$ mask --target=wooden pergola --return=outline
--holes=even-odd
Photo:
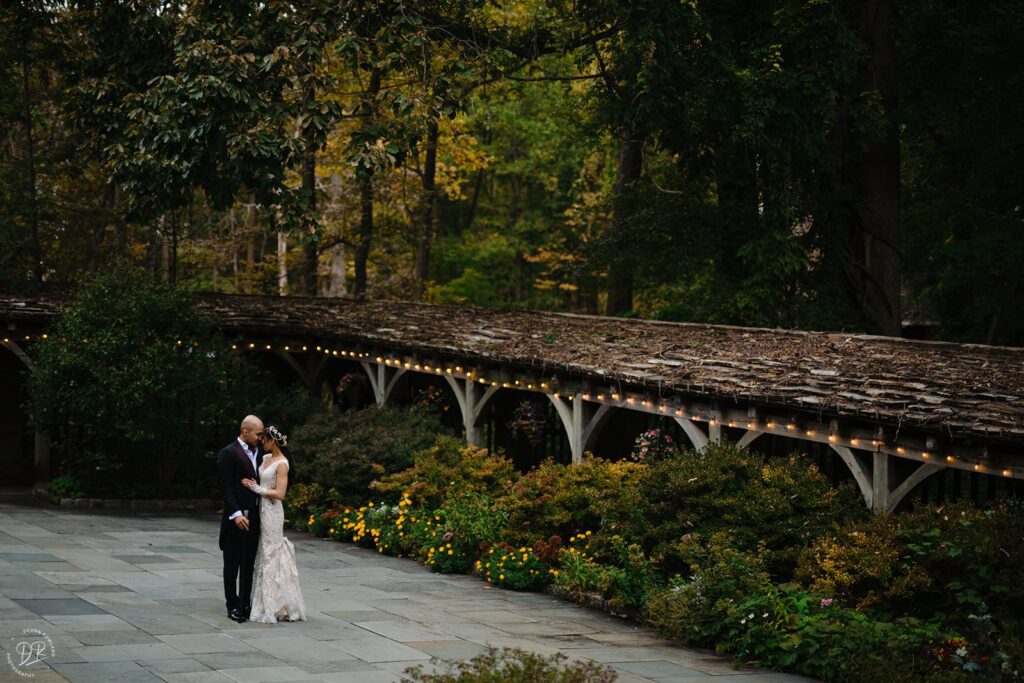
[[[213,315],[236,351],[271,353],[283,359],[313,391],[323,383],[327,359],[345,358],[364,367],[378,404],[386,403],[399,377],[410,372],[443,377],[458,401],[468,442],[479,444],[481,410],[496,393],[506,389],[534,392],[550,398],[566,431],[574,463],[583,461],[610,415],[617,409],[644,412],[674,418],[697,449],[730,436],[743,446],[768,435],[828,445],[850,469],[869,508],[889,512],[922,480],[946,467],[1024,480],[1024,349],[905,340],[856,334],[809,332],[676,323],[528,311],[332,299],[199,294],[199,307]],[[41,336],[64,302],[59,296],[27,298],[0,295],[0,322],[5,328],[3,344],[31,365],[23,343]],[[909,476],[897,477],[896,460],[917,463]]]

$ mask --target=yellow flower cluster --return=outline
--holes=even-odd
[[[358,543],[366,537],[369,531],[366,524],[366,512],[373,508],[374,504],[371,500],[368,504],[357,509],[354,513],[350,510],[346,508],[342,521],[342,528],[351,533],[352,541]]]
[[[444,557],[453,555],[455,551],[451,543],[443,543],[435,547],[428,547],[426,550],[426,563],[432,567],[436,567]]]
[[[399,537],[404,537],[404,526],[407,519],[414,523],[417,521],[415,517],[408,518],[407,514],[412,504],[411,498],[407,492],[404,492],[398,506],[398,517],[396,520],[396,525]]]
[[[507,546],[496,546],[491,548],[485,557],[476,561],[475,566],[478,572],[486,578],[488,582],[518,588],[522,588],[539,580],[543,572],[552,572],[556,570],[546,569],[540,559],[532,549],[524,546],[517,549]]]

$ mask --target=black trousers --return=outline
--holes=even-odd
[[[227,609],[248,609],[250,605],[253,573],[260,532],[259,518],[250,515],[250,528],[247,533],[238,528],[233,520],[229,520],[224,530],[223,545],[223,572],[224,590]]]

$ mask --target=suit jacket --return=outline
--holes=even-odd
[[[259,496],[241,484],[243,477],[258,480],[258,473],[254,470],[251,462],[237,439],[220,450],[217,459],[217,468],[224,501],[219,543],[223,551],[225,534],[234,522],[229,516],[239,510],[248,510],[251,523],[258,525],[259,503]],[[257,448],[256,462],[258,467],[261,457],[260,449]],[[251,534],[256,529],[251,527]]]

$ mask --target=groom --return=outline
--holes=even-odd
[[[252,579],[260,529],[258,498],[256,494],[241,484],[243,478],[258,479],[259,453],[259,440],[265,427],[257,416],[249,415],[242,421],[239,437],[220,451],[217,460],[217,468],[224,499],[224,505],[219,538],[219,546],[223,553],[223,576],[225,597],[229,618],[240,623],[247,621],[249,617]]]

